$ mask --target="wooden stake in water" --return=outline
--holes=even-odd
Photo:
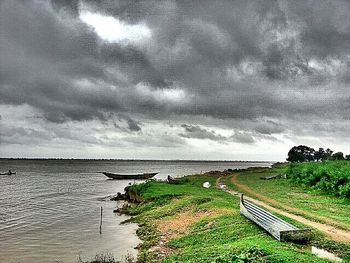
[[[102,234],[102,225],[103,213],[103,209],[101,205],[100,214],[100,234]]]

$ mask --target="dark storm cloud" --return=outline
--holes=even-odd
[[[227,140],[227,138],[219,134],[216,134],[215,131],[208,130],[201,127],[192,125],[182,124],[181,127],[185,129],[185,133],[180,133],[179,136],[186,138],[206,139],[212,140],[215,141],[222,141]]]
[[[48,133],[29,128],[19,127],[14,127],[2,125],[0,131],[0,142],[3,144],[27,144],[34,145],[38,143],[42,143],[44,141],[48,141],[52,139],[52,136]]]
[[[185,129],[185,133],[181,133],[178,135],[184,138],[206,139],[210,140],[224,143],[227,142],[236,142],[241,143],[248,144],[256,142],[256,141],[252,135],[244,132],[235,132],[233,135],[229,136],[223,136],[219,134],[212,130],[206,129],[202,127],[194,125],[182,124],[181,127]]]
[[[79,11],[79,0],[51,0],[50,2],[55,10],[60,11],[63,9],[63,11],[73,13],[71,14],[78,15]]]
[[[117,116],[129,116],[124,118],[128,131],[141,132],[141,124],[132,115],[142,115],[145,120],[163,120],[189,118],[213,118],[225,120],[229,128],[242,129],[242,133],[235,133],[231,139],[243,143],[250,143],[272,134],[297,132],[293,127],[303,127],[302,123],[314,120],[326,123],[340,123],[350,115],[349,105],[350,45],[350,1],[279,1],[275,0],[261,1],[199,1],[83,1],[34,1],[0,1],[0,104],[29,105],[37,110],[47,122],[64,123],[71,120],[79,122],[96,119],[107,122]],[[94,30],[79,19],[79,14],[82,8],[105,15],[113,16],[126,24],[135,25],[142,23],[148,26],[152,37],[142,45],[130,43],[109,43],[101,39]],[[224,141],[225,137],[196,125],[187,124],[181,137],[209,139],[216,141]],[[306,133],[312,133],[312,128],[300,128]]]
[[[123,120],[126,121],[127,127],[127,128],[129,131],[133,131],[136,132],[141,131],[140,123],[132,119],[129,116],[121,115],[119,116],[119,120]]]
[[[160,73],[156,71],[145,54],[143,52],[132,46],[122,46],[114,44],[109,44],[105,43],[100,49],[98,55],[101,60],[106,64],[112,67],[115,65],[117,65],[125,70],[131,78],[132,84],[136,84],[140,82],[146,82],[156,87],[163,87],[167,85]]]
[[[231,137],[232,140],[239,143],[250,144],[256,142],[256,141],[253,136],[247,133],[242,132],[238,132],[236,133],[232,136]]]
[[[350,18],[349,14],[350,10],[349,0],[337,1],[326,0],[322,1],[312,0],[307,1],[299,1],[287,2],[290,14],[297,22],[299,26],[302,26],[301,39],[308,53],[317,57],[326,58],[330,56],[341,56],[347,54],[350,47],[349,31],[350,27]]]
[[[282,133],[284,130],[285,132],[285,128],[281,123],[277,123],[273,121],[269,120],[266,121],[257,123],[254,128],[255,131],[260,134],[269,135],[273,134]]]
[[[132,131],[141,131],[141,127],[135,122],[131,119],[128,119],[127,124],[128,122],[128,128]]]

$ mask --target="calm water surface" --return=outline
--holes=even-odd
[[[157,179],[164,179],[167,175],[178,176],[216,170],[222,170],[230,168],[243,168],[253,166],[267,166],[271,163],[208,162],[160,161],[140,161],[66,160],[10,160],[0,159],[0,172],[4,172],[10,169],[18,173],[14,176],[0,176],[0,262],[76,262],[79,256],[84,260],[90,259],[97,253],[108,251],[119,259],[128,254],[137,255],[135,248],[140,241],[135,234],[137,228],[136,224],[119,224],[128,218],[111,213],[113,209],[122,203],[109,201],[107,197],[123,191],[124,187],[133,181],[124,180],[120,181],[109,180],[103,175],[95,172],[99,171],[122,172],[132,173],[137,172],[158,172]],[[101,205],[103,209],[103,217],[102,234],[99,233],[100,211]]]

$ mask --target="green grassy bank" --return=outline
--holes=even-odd
[[[349,198],[335,196],[333,192],[328,192],[320,189],[300,182],[290,178],[290,173],[296,166],[298,170],[305,166],[319,166],[315,171],[321,170],[321,167],[326,165],[333,168],[340,164],[340,162],[329,162],[328,164],[322,163],[314,163],[298,164],[291,166],[280,166],[272,169],[262,168],[245,170],[226,177],[224,182],[232,189],[246,194],[273,206],[295,214],[300,215],[310,220],[330,225],[345,230],[350,231],[350,202]],[[311,243],[336,253],[348,262],[350,259],[350,245],[337,243],[326,238],[315,230],[316,235]],[[261,177],[270,176],[287,173],[288,179],[284,179],[262,180]],[[231,181],[235,175],[236,185]],[[348,165],[348,161],[343,164]]]
[[[273,204],[271,205],[288,210],[286,207],[291,207],[299,209],[299,214],[307,218],[321,222],[328,223],[321,218],[325,218],[330,219],[330,221],[334,221],[334,225],[345,230],[350,230],[350,199],[348,198],[334,196],[332,192],[328,193],[311,186],[295,182],[295,180],[288,179],[288,180],[279,179],[275,180],[261,180],[260,177],[271,176],[276,174],[289,172],[291,168],[287,166],[270,169],[262,168],[243,171],[239,172],[237,178],[237,182],[248,187],[256,193],[272,199],[278,201],[279,205]],[[255,194],[245,190],[232,183],[232,176],[228,176],[225,181],[230,188],[248,194],[253,197],[260,198]],[[300,164],[302,166],[309,164]],[[311,219],[309,213],[312,213]],[[321,162],[319,165],[322,166]]]
[[[144,201],[140,204],[135,206],[127,211],[133,216],[133,220],[140,225],[137,233],[143,242],[140,247],[139,262],[327,262],[311,254],[309,245],[299,245],[277,241],[251,222],[239,214],[239,199],[214,187],[218,176],[201,176],[183,177],[181,184],[174,185],[161,182],[148,182],[144,184],[132,186],[131,190],[140,195]],[[208,180],[212,186],[208,189],[202,187],[202,184]]]

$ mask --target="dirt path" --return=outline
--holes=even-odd
[[[239,182],[238,179],[239,174],[235,174],[232,178],[232,183],[233,183],[239,188],[245,192],[250,194],[254,196],[258,199],[266,202],[273,205],[274,206],[283,207],[283,210],[300,215],[305,215],[312,218],[316,218],[325,223],[333,226],[342,228],[346,228],[347,226],[343,224],[326,217],[318,215],[316,215],[310,212],[293,207],[289,206],[274,199],[268,197],[256,192],[252,189],[246,185]]]
[[[256,192],[247,186],[238,182],[237,178],[239,174],[233,175],[232,181],[235,185],[246,192],[255,196],[260,199],[260,200],[246,196],[245,198],[253,202],[258,205],[267,209],[271,211],[282,215],[297,221],[310,227],[315,228],[329,236],[332,239],[336,241],[350,243],[350,232],[343,230],[327,224],[321,223],[316,222],[295,214],[293,213],[304,213],[306,212],[299,209],[293,207],[287,206],[275,200],[260,194]],[[220,183],[221,177],[216,181],[216,186],[233,195],[238,196],[241,194],[226,187],[222,188]],[[289,212],[274,207],[264,202],[267,202],[273,205],[286,207],[285,208],[291,212]],[[326,218],[325,222],[334,223],[338,223]],[[309,215],[315,217],[312,213],[306,213]]]

